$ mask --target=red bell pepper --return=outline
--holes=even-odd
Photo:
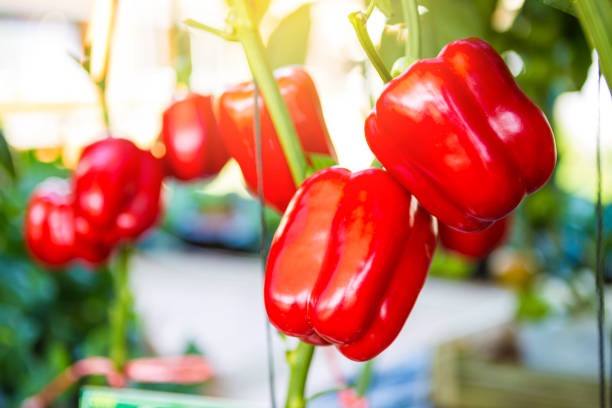
[[[175,102],[164,112],[161,137],[166,149],[165,155],[163,159],[167,174],[184,181],[188,181],[217,174],[228,160],[229,155],[223,143],[213,111],[212,104],[212,97],[192,93],[184,99]]]
[[[79,258],[91,264],[98,264],[105,260],[110,253],[110,248],[104,244],[93,245],[75,238],[73,196],[68,182],[57,178],[50,178],[37,187],[30,197],[25,217],[24,233],[26,244],[31,254],[39,261],[49,266],[54,267],[64,266],[73,260]]]
[[[490,45],[479,39],[470,38],[449,43],[437,57],[416,62],[405,72],[388,83],[377,101],[375,109],[368,118],[365,126],[367,142],[378,159],[391,174],[413,194],[426,209],[443,223],[460,230],[473,232],[484,229],[516,207],[525,195],[538,189],[551,177],[556,161],[556,147],[551,129],[543,113],[520,89],[501,58]]]
[[[267,263],[264,293],[266,309],[271,322],[279,331],[312,344],[320,345],[332,343],[348,358],[359,361],[371,359],[391,344],[403,326],[423,285],[436,244],[436,221],[417,202],[412,196],[385,171],[378,169],[369,169],[351,174],[348,170],[335,167],[318,171],[300,186],[285,213],[273,239]]]
[[[510,220],[511,216],[508,216],[496,221],[489,227],[482,231],[474,233],[468,233],[459,231],[440,223],[439,226],[439,235],[441,244],[447,249],[465,256],[476,260],[484,258],[496,248],[504,242],[508,235],[511,224]]]
[[[161,161],[153,157],[150,152],[141,150],[127,139],[107,138],[90,145],[84,150],[73,176],[75,197],[76,225],[77,238],[90,242],[103,242],[109,245],[114,245],[123,240],[134,240],[155,224],[160,213],[160,198],[163,169]]]
[[[308,158],[308,153],[316,153],[332,156],[335,160],[335,153],[325,124],[317,91],[310,76],[301,67],[287,67],[274,72],[281,93],[288,109],[302,147]],[[246,82],[224,92],[219,101],[219,122],[222,136],[232,157],[236,159],[248,186],[254,192],[258,191],[256,159],[256,148],[254,136],[254,86],[252,82]],[[280,211],[284,211],[296,189],[290,170],[270,116],[260,95],[259,99],[263,166],[263,193],[265,202]]]

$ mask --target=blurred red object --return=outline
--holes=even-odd
[[[34,191],[31,196],[26,210],[24,232],[26,245],[31,254],[34,258],[48,266],[55,267],[63,266],[76,258],[81,259],[91,264],[98,264],[105,260],[110,252],[110,248],[104,245],[97,245],[77,239],[75,233],[74,197],[68,181],[57,178],[49,178],[39,185]]]
[[[341,407],[346,408],[369,408],[369,404],[366,398],[358,395],[353,389],[347,389],[338,392],[338,399]]]
[[[164,174],[161,161],[153,156],[150,152],[139,149],[130,140],[115,138],[107,138],[89,145],[85,148],[73,176],[73,184],[75,200],[75,224],[76,238],[88,242],[103,243],[111,247],[124,240],[134,240],[155,224],[160,214],[160,203],[161,187]]]
[[[483,231],[472,233],[461,232],[439,222],[439,235],[442,245],[447,249],[473,259],[482,259],[503,243],[508,236],[511,225],[511,216],[507,216],[496,221],[489,227]]]
[[[198,355],[187,355],[186,356],[159,358],[142,358],[128,361],[125,366],[125,374],[131,381],[150,383],[171,383],[190,384],[203,382],[209,379],[212,375],[212,370],[208,362],[202,357]]]
[[[184,181],[188,181],[211,176],[217,174],[229,159],[229,155],[222,140],[216,119],[213,112],[213,100],[211,96],[192,93],[185,98],[175,102],[164,111],[161,138],[165,146],[164,164],[167,174]]]
[[[308,73],[302,67],[292,66],[277,69],[274,73],[281,94],[285,102],[307,160],[311,154],[325,155],[335,160],[336,156],[324,119],[318,94],[314,83]],[[255,87],[253,82],[245,82],[226,90],[219,99],[219,123],[222,137],[231,155],[239,164],[247,185],[252,192],[256,193],[258,189],[256,150],[254,135],[255,124],[254,120],[255,106],[254,94]],[[262,96],[258,95],[258,102],[260,116],[263,183],[263,194],[265,202],[283,213],[297,188],[272,120]]]
[[[153,358],[144,358],[129,360],[126,364],[123,372],[118,371],[110,359],[103,357],[92,357],[79,360],[67,368],[42,389],[39,393],[27,399],[22,403],[21,408],[43,408],[49,405],[61,394],[84,377],[92,375],[105,375],[108,384],[113,387],[125,387],[129,381],[148,383],[155,383],[192,384],[207,381],[212,375],[212,370],[209,364],[201,355],[187,355],[177,357]]]

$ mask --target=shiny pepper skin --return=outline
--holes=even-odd
[[[417,202],[412,196],[385,171],[378,169],[370,169],[354,173],[342,168],[334,167],[319,171],[306,180],[297,191],[283,216],[272,243],[267,263],[264,293],[266,309],[271,322],[281,332],[315,345],[335,344],[346,357],[358,361],[372,359],[390,345],[402,328],[423,285],[436,244],[436,221]]]
[[[165,146],[166,152],[163,159],[167,174],[183,181],[189,181],[216,175],[229,159],[229,155],[223,143],[213,111],[213,97],[192,93],[184,99],[175,102],[163,113],[161,139]]]
[[[441,222],[459,230],[471,232],[482,230],[507,214],[518,205],[524,196],[539,189],[551,176],[556,162],[556,147],[551,129],[543,113],[520,89],[502,59],[489,44],[479,39],[470,38],[449,43],[437,57],[416,62],[405,72],[388,83],[377,101],[375,109],[366,120],[366,139],[373,153],[388,171],[415,196],[424,207]]]
[[[484,258],[504,242],[508,236],[511,225],[511,216],[508,216],[496,221],[486,229],[475,233],[467,233],[453,229],[443,224],[439,223],[439,235],[441,244],[447,249],[475,260],[479,260]]]
[[[275,77],[295,127],[303,150],[306,154],[311,153],[325,154],[335,158],[335,152],[332,146],[324,119],[317,91],[310,76],[301,67],[287,67],[275,71]],[[235,86],[223,93],[219,101],[219,122],[222,136],[232,157],[236,159],[248,186],[252,192],[257,192],[256,149],[254,137],[254,87],[252,81]],[[269,114],[263,103],[263,98],[259,96],[263,167],[264,201],[282,213],[287,206],[296,189],[289,167]]]
[[[163,167],[161,161],[153,157],[150,152],[141,150],[127,139],[107,138],[90,145],[84,150],[73,176],[76,215],[75,224],[77,238],[89,242],[103,242],[111,246],[125,240],[134,240],[155,224],[160,213],[160,197],[163,175]]]
[[[37,187],[30,197],[25,216],[24,234],[27,247],[31,254],[39,261],[51,267],[59,267],[64,266],[75,259],[81,259],[91,264],[98,264],[104,261],[110,253],[110,248],[102,244],[94,245],[78,240],[75,236],[74,209],[73,205],[74,199],[69,182],[55,178],[50,178]]]

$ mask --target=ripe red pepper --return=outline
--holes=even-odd
[[[387,170],[414,195],[425,208],[443,223],[460,230],[472,232],[482,230],[507,214],[518,205],[524,196],[539,189],[551,176],[556,162],[556,147],[551,129],[543,113],[520,89],[502,59],[489,44],[479,39],[469,38],[449,43],[436,58],[418,61],[386,86],[366,122],[366,138],[371,149]]]
[[[82,259],[91,264],[98,264],[105,260],[110,253],[110,248],[102,244],[95,245],[75,239],[74,220],[73,196],[68,182],[57,178],[50,178],[37,187],[31,196],[26,210],[24,231],[26,244],[31,254],[42,263],[52,267],[64,266],[76,258]]]
[[[187,181],[210,176],[217,174],[229,159],[229,155],[223,143],[213,111],[212,102],[212,97],[192,93],[184,99],[175,102],[164,112],[161,137],[166,149],[164,161],[167,174],[171,175],[180,180]]]
[[[310,76],[301,67],[288,67],[275,71],[275,77],[295,127],[303,150],[306,154],[311,153],[325,154],[335,158],[335,153],[325,124],[317,91]],[[232,88],[223,93],[219,101],[219,122],[222,136],[230,153],[237,161],[248,186],[253,192],[257,192],[256,151],[254,135],[254,86],[252,82],[246,82]],[[284,211],[296,190],[294,181],[272,121],[262,99],[259,95],[263,172],[264,198],[267,203],[279,211]]]
[[[127,139],[107,138],[90,145],[84,150],[73,176],[76,218],[75,223],[77,238],[89,242],[103,242],[109,245],[114,245],[123,240],[134,240],[156,223],[160,212],[160,198],[163,169],[161,161],[153,157],[150,152],[141,150]]]
[[[440,241],[445,248],[468,257],[476,260],[484,258],[503,242],[507,238],[511,224],[509,215],[505,217],[496,221],[489,227],[482,231],[474,233],[468,233],[459,231],[451,228],[443,224],[439,223],[439,233]]]
[[[321,345],[332,343],[348,358],[359,361],[371,359],[390,345],[402,328],[423,285],[436,244],[435,221],[402,186],[383,170],[369,169],[351,174],[348,170],[335,167],[319,171],[305,181],[295,194],[275,234],[267,262],[264,293],[266,309],[271,322],[279,331],[312,344]]]

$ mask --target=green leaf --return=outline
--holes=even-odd
[[[481,15],[476,3],[472,0],[421,0],[418,5],[425,7],[427,11],[419,16],[421,30],[420,34],[421,48],[421,58],[428,58],[436,56],[443,46],[452,41],[472,36],[481,38],[485,38],[485,21]],[[392,9],[380,41],[379,52],[386,66],[391,70],[394,62],[405,55],[405,43],[407,36],[406,24],[402,19],[401,1],[392,2]]]
[[[375,3],[376,7],[385,15],[385,17],[389,18],[392,16],[394,9],[391,3],[391,0],[376,0]]]
[[[560,10],[568,14],[570,14],[576,16],[576,10],[572,1],[573,0],[541,0],[542,2],[543,3],[547,5]]]
[[[325,154],[313,153],[309,153],[308,156],[311,166],[315,172],[336,165],[337,163],[334,158],[330,156]]]
[[[266,49],[267,57],[272,69],[289,65],[303,65],[305,61],[307,52],[311,24],[310,3],[306,3],[285,17],[283,19],[272,33],[269,38]]]
[[[10,176],[13,181],[15,181],[17,177],[15,168],[10,149],[5,139],[2,131],[0,131],[0,164],[6,171]]]

